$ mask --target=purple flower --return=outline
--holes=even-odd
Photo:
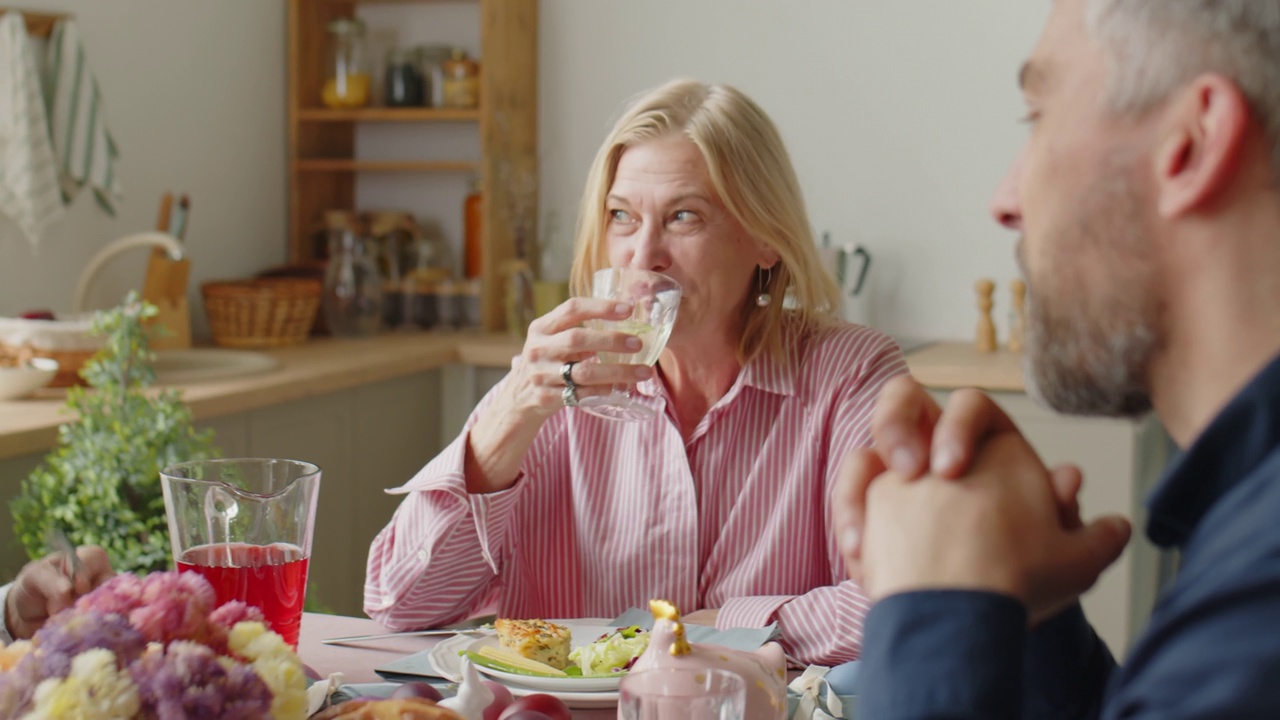
[[[34,656],[60,654],[70,658],[88,649],[100,648],[112,651],[116,656],[119,667],[124,667],[140,656],[145,648],[146,640],[140,632],[129,625],[125,618],[117,614],[105,615],[92,611],[64,611],[54,616],[33,636]]]
[[[247,666],[224,667],[213,650],[200,644],[180,640],[172,642],[163,652],[158,650],[147,653],[129,668],[131,676],[138,687],[144,716],[167,720],[180,720],[191,718],[234,720],[239,719],[267,718],[271,705],[271,695],[266,685]]]

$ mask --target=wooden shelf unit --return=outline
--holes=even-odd
[[[496,331],[504,328],[505,268],[516,255],[511,213],[513,188],[521,186],[534,192],[522,206],[530,213],[537,213],[537,0],[288,0],[288,75],[289,211],[288,261],[298,263],[314,260],[312,236],[327,209],[354,209],[359,173],[477,173],[481,179],[482,204],[482,317],[485,330]],[[422,13],[443,2],[473,2],[480,6],[480,107],[473,110],[374,107],[343,110],[329,109],[317,103],[324,80],[328,46],[327,24],[335,18],[355,16],[358,5],[377,3],[420,4]],[[480,140],[481,158],[478,162],[446,160],[369,160],[355,157],[355,130],[362,123],[423,123],[425,133],[439,123],[475,123]],[[528,217],[523,224],[532,229],[537,218]],[[525,178],[525,183],[510,182],[511,178]]]

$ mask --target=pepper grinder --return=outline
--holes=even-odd
[[[978,353],[994,353],[997,348],[996,332],[991,312],[993,304],[994,281],[987,279],[982,279],[976,282],[976,289],[978,296],[978,307],[980,312],[975,346]]]
[[[1014,279],[1010,284],[1012,311],[1010,333],[1008,348],[1010,352],[1020,352],[1024,350],[1025,316],[1025,306],[1026,286],[1025,282],[1019,279]]]

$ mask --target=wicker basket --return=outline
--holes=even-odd
[[[260,278],[251,280],[206,282],[202,286],[205,309],[214,341],[219,346],[242,348],[274,347],[299,343],[305,340],[316,318],[320,305],[321,283],[317,280],[290,278]]]

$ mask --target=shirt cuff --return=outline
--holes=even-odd
[[[9,645],[14,639],[7,625],[7,596],[12,586],[12,583],[0,586],[0,645]]]
[[[885,599],[874,606],[866,619],[860,675],[859,715],[881,718],[920,717],[1020,717],[1022,713],[1023,669],[1027,612],[1022,603],[1008,596],[982,592],[946,590],[903,593]]]
[[[780,607],[796,596],[749,596],[729,599],[717,612],[716,628],[723,630],[737,627],[746,628],[763,628],[775,620],[774,616]]]

